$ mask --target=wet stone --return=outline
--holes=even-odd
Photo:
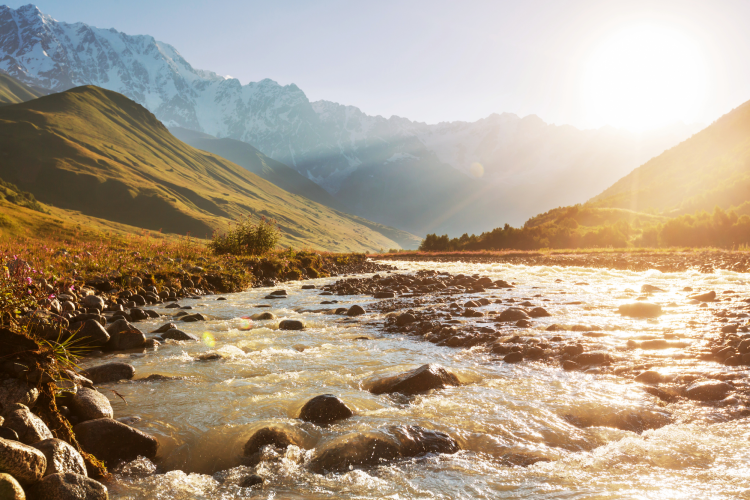
[[[121,380],[128,380],[133,378],[135,374],[135,370],[134,366],[123,362],[114,362],[88,368],[81,373],[95,384],[114,382]]]
[[[47,476],[32,488],[33,498],[40,500],[108,500],[108,492],[105,486],[97,481],[82,475],[70,473],[52,474]]]
[[[694,383],[687,387],[686,392],[686,396],[690,399],[698,401],[717,401],[725,398],[728,393],[732,390],[732,386],[725,382],[714,380],[709,380],[707,381],[699,381]]]
[[[47,467],[44,476],[51,474],[62,473],[73,473],[85,476],[87,475],[85,463],[83,458],[78,451],[65,441],[53,438],[41,441],[36,443],[32,446],[40,451],[45,455]]]
[[[386,377],[376,380],[372,385],[369,391],[375,394],[394,393],[400,393],[409,395],[427,392],[433,389],[441,389],[450,386],[457,386],[461,384],[456,376],[448,371],[440,365],[432,364],[428,364],[396,376]]]
[[[47,466],[45,457],[43,453],[37,449],[19,442],[0,438],[0,473],[7,473],[14,477],[17,481],[23,485],[33,484],[42,478]]]
[[[302,420],[320,425],[326,425],[336,421],[345,419],[351,417],[353,413],[344,402],[335,396],[330,394],[324,394],[316,397],[310,400],[302,407],[299,417]]]

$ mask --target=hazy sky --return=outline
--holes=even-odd
[[[282,84],[296,83],[312,100],[324,99],[354,105],[369,114],[396,115],[427,122],[480,119],[494,112],[511,112],[521,115],[536,114],[550,123],[567,123],[586,128],[608,124],[642,130],[675,121],[708,123],[750,98],[750,2],[746,0],[613,1],[595,0],[452,1],[434,0],[367,1],[129,0],[38,0],[39,9],[61,21],[86,23],[131,34],[149,34],[176,47],[193,66],[238,78],[243,84],[268,77]],[[5,1],[13,8],[29,2]]]

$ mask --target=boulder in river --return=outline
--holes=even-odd
[[[302,420],[320,425],[326,425],[336,421],[351,417],[353,413],[344,402],[334,395],[328,394],[313,397],[302,408],[298,417]]]
[[[42,478],[46,469],[46,459],[43,453],[37,449],[17,441],[13,441],[0,438],[0,472],[9,474],[14,477],[17,481],[23,485],[33,484]]]
[[[301,433],[296,429],[285,426],[274,425],[261,428],[254,433],[247,441],[243,449],[244,456],[250,456],[258,452],[264,447],[270,445],[277,448],[285,448],[292,445],[303,447],[303,441]]]
[[[6,473],[0,473],[0,499],[7,500],[25,500],[26,498],[24,490],[18,481],[12,476]]]
[[[125,319],[118,319],[106,328],[110,336],[110,340],[107,344],[107,349],[112,350],[123,350],[141,347],[145,344],[146,339],[144,334]]]
[[[349,316],[359,316],[365,314],[365,311],[361,306],[357,305],[353,305],[346,311],[346,315]]]
[[[715,301],[716,297],[716,293],[715,291],[711,291],[703,294],[699,294],[688,297],[688,298],[692,300],[696,300],[702,302],[711,302]]]
[[[518,308],[508,308],[499,315],[496,320],[503,322],[513,322],[524,319],[529,319],[530,317],[525,310]]]
[[[102,484],[97,481],[82,475],[71,473],[59,473],[49,475],[32,487],[33,498],[39,500],[106,500],[109,498],[107,488]]]
[[[416,321],[416,318],[410,313],[406,312],[399,314],[396,318],[396,325],[399,326],[404,326],[412,323]]]
[[[394,393],[400,393],[410,395],[427,392],[433,389],[440,389],[450,386],[457,386],[461,384],[456,376],[441,366],[436,364],[427,364],[396,376],[385,377],[377,380],[371,385],[370,392],[375,394]]]
[[[445,433],[429,430],[416,426],[394,426],[369,432],[349,434],[332,440],[324,444],[317,450],[310,463],[310,469],[317,473],[341,472],[360,467],[376,466],[396,459],[414,457],[429,453],[455,453],[460,449],[455,440]]]
[[[725,382],[716,380],[708,380],[695,382],[687,387],[685,395],[690,399],[700,401],[714,401],[724,399],[728,393],[732,390],[732,386]]]
[[[589,352],[584,352],[573,357],[573,361],[582,366],[599,366],[609,364],[612,362],[612,357],[607,351],[593,351]]]
[[[80,422],[102,418],[113,418],[113,410],[108,398],[97,391],[93,389],[85,388],[79,388],[72,400],[71,410],[78,417]]]
[[[662,313],[661,305],[645,302],[638,302],[619,306],[618,311],[621,315],[640,318],[652,318],[660,316]]]
[[[663,382],[664,377],[658,372],[653,370],[646,370],[641,373],[635,377],[635,381],[640,383],[647,384],[657,384]]]
[[[102,347],[108,343],[110,339],[110,335],[101,324],[100,322],[93,319],[88,319],[82,323],[80,328],[74,335],[76,339],[80,339],[81,344],[89,346]]]
[[[304,324],[298,320],[293,320],[288,319],[282,320],[279,324],[279,330],[300,330],[304,329]]]
[[[43,475],[46,476],[50,474],[63,473],[71,473],[86,476],[87,472],[84,460],[80,453],[72,446],[63,440],[52,438],[35,443],[32,446],[40,451],[45,455],[46,461],[46,470]]]
[[[17,433],[20,442],[26,444],[32,444],[42,440],[52,438],[52,434],[44,422],[24,405],[20,404],[14,404],[4,410],[4,414],[5,420],[3,425],[13,430]]]
[[[101,418],[80,423],[74,426],[73,430],[80,445],[83,450],[90,453],[110,466],[122,461],[131,461],[141,455],[151,459],[155,458],[158,448],[158,443],[155,438],[139,430],[109,418]]]
[[[129,380],[133,378],[135,374],[135,370],[134,366],[123,362],[114,362],[88,368],[82,372],[82,375],[91,380],[94,384],[98,384],[110,382],[115,382],[121,380]]]
[[[268,311],[251,315],[251,319],[256,320],[271,320],[276,319],[276,316],[272,313]]]
[[[150,333],[156,333],[158,334],[163,333],[171,329],[177,328],[175,327],[177,326],[173,323],[169,322],[161,326],[155,330]]]
[[[174,328],[176,329],[171,329],[161,334],[161,337],[166,340],[169,339],[179,341],[198,341],[201,339],[193,334],[185,332],[181,330]]]
[[[531,318],[548,317],[553,316],[547,310],[542,307],[535,307],[528,312],[528,314]]]
[[[373,297],[376,299],[386,299],[393,298],[395,297],[395,293],[390,291],[382,291],[374,293]]]

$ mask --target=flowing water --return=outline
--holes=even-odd
[[[373,299],[360,296],[321,297],[318,290],[302,290],[300,282],[283,284],[290,296],[282,300],[263,300],[268,288],[228,295],[225,302],[212,297],[180,302],[214,318],[206,323],[181,323],[180,329],[203,336],[203,343],[169,342],[153,352],[107,355],[86,363],[90,366],[108,361],[124,361],[135,365],[137,379],[156,373],[184,379],[106,384],[99,389],[110,398],[116,417],[141,417],[134,426],[159,438],[160,450],[154,464],[142,459],[120,469],[108,486],[112,498],[443,498],[636,499],[750,498],[750,427],[746,418],[729,418],[721,409],[692,403],[668,406],[638,388],[638,384],[615,376],[566,371],[540,363],[507,364],[482,349],[456,349],[438,346],[408,336],[380,334],[375,322],[383,316],[371,313],[356,320],[300,310],[320,308],[322,299],[338,299],[340,306],[372,304]],[[429,268],[470,275],[475,273],[518,283],[511,291],[488,290],[485,297],[533,297],[554,315],[534,321],[534,333],[542,337],[553,335],[543,329],[550,324],[590,324],[605,335],[591,340],[605,347],[622,347],[628,339],[651,334],[700,343],[711,311],[686,302],[682,288],[747,291],[746,275],[728,272],[661,274],[592,269],[449,263],[397,263],[401,273]],[[430,455],[340,474],[318,475],[305,469],[317,443],[355,431],[365,431],[395,424],[417,425],[446,432],[456,439],[463,450],[454,455]],[[367,382],[380,375],[399,373],[426,363],[438,363],[457,374],[464,385],[406,399],[368,393]],[[254,431],[272,422],[301,427],[307,435],[306,450],[292,446],[281,456],[252,468],[238,465],[243,445]],[[354,410],[356,416],[325,429],[295,419],[308,399],[324,393],[335,394]],[[616,315],[616,306],[633,299],[644,282],[670,290],[652,299],[668,310],[659,320],[631,320]],[[631,354],[664,367],[662,372],[745,371],[683,358],[668,350]],[[623,415],[638,415],[664,426],[638,434],[609,426]],[[269,310],[280,318],[302,319],[308,327],[303,331],[278,331],[278,320],[248,322],[242,317]],[[267,481],[262,489],[239,488],[238,479],[255,471]],[[546,459],[526,467],[513,465],[514,456]],[[216,351],[225,359],[195,362],[195,355]],[[164,324],[163,318],[137,324],[145,332]],[[321,286],[333,279],[306,281]],[[504,309],[498,303],[480,309]],[[556,331],[555,335],[582,335]],[[169,315],[175,310],[156,308]]]

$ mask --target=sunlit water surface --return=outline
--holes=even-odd
[[[340,300],[340,306],[371,303],[374,299],[358,296],[321,297],[318,290],[302,290],[299,282],[283,284],[291,297],[281,300],[263,300],[268,288],[228,295],[226,302],[210,297],[180,302],[214,318],[206,323],[180,323],[179,328],[205,337],[205,343],[170,342],[144,354],[116,354],[90,361],[88,365],[117,360],[135,365],[138,379],[153,374],[186,377],[182,380],[110,383],[100,388],[112,402],[116,417],[140,416],[134,426],[159,438],[160,446],[156,474],[146,474],[153,467],[147,463],[134,464],[108,484],[112,498],[430,498],[647,499],[750,498],[750,428],[745,419],[721,419],[703,408],[671,415],[672,423],[640,435],[606,426],[609,419],[624,412],[670,415],[671,409],[623,378],[566,371],[539,363],[506,364],[480,349],[465,350],[438,346],[406,336],[380,334],[372,321],[383,317],[370,312],[362,322],[299,310],[320,307],[322,299]],[[457,273],[485,275],[518,283],[512,291],[488,290],[486,297],[528,297],[554,314],[536,321],[530,335],[552,336],[543,329],[551,323],[593,325],[606,336],[594,340],[602,345],[622,347],[629,338],[652,334],[660,338],[666,331],[690,342],[698,342],[710,311],[685,302],[683,288],[747,291],[746,275],[728,272],[664,274],[656,271],[641,273],[593,269],[450,263],[398,263],[393,264],[407,272],[430,268]],[[254,470],[237,464],[244,444],[253,431],[270,423],[286,423],[307,429],[310,447],[337,435],[395,424],[414,424],[450,433],[463,449],[456,455],[428,456],[342,474],[316,475],[305,468],[313,451],[290,447],[283,459],[261,463],[255,471],[267,481],[263,489],[240,488],[237,481]],[[439,363],[460,376],[464,385],[406,400],[366,392],[367,382],[378,375],[398,373],[426,363]],[[324,430],[295,419],[304,402],[325,392],[340,396],[355,412],[356,416]],[[670,290],[651,299],[665,306],[668,314],[651,321],[625,319],[616,314],[616,306],[636,297],[626,289],[638,290],[645,282]],[[270,310],[280,318],[302,319],[308,328],[298,332],[277,330],[278,320],[254,322],[249,330],[243,316]],[[525,454],[550,460],[525,467],[509,465],[505,458],[510,454]],[[696,360],[672,361],[673,371],[701,369]],[[195,355],[215,351],[227,357],[218,361],[194,361]],[[147,332],[167,321],[163,318],[137,324]],[[570,416],[586,420],[591,427],[572,426]],[[332,279],[306,281],[321,286]],[[170,314],[175,310],[158,308],[159,313]],[[573,332],[557,332],[553,335],[581,335]],[[504,308],[496,303],[481,310]],[[712,364],[711,370],[729,369]],[[582,305],[561,305],[578,300]]]

